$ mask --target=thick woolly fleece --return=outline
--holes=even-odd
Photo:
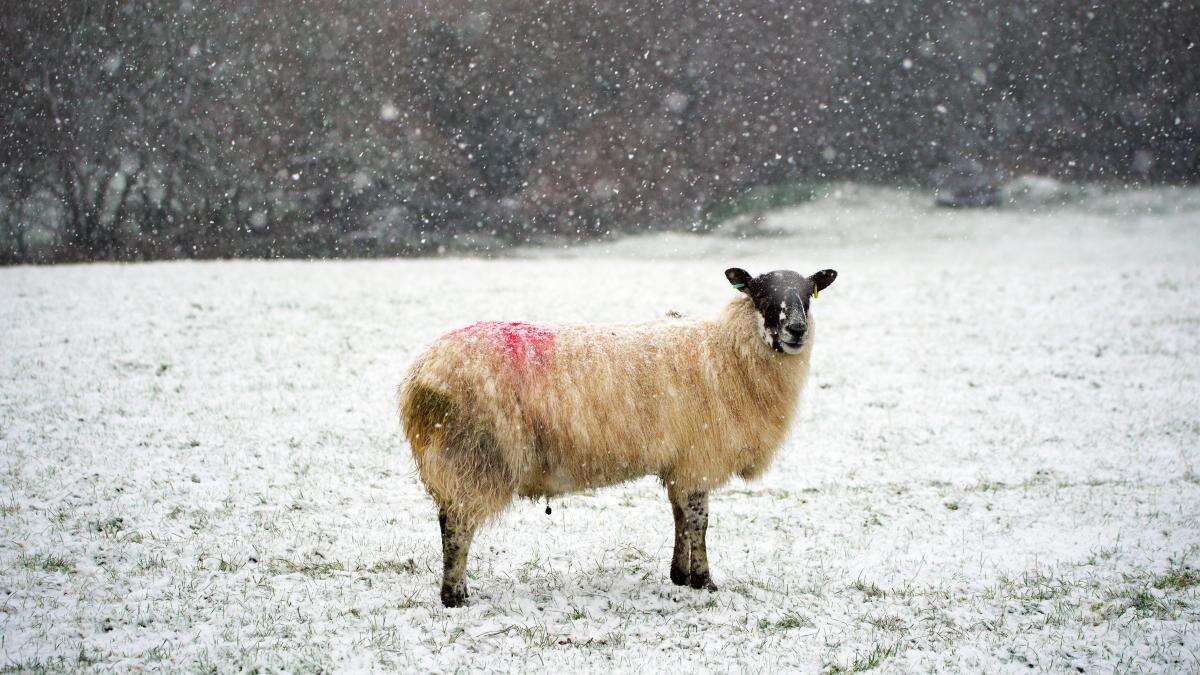
[[[760,317],[749,300],[741,297],[732,301],[718,318],[702,320],[676,319],[629,325],[479,323],[444,335],[415,361],[399,390],[399,405],[404,427],[423,482],[441,509],[460,521],[478,523],[499,512],[517,496],[537,498],[607,485],[655,474],[676,494],[706,492],[727,482],[734,474],[751,479],[765,471],[783,440],[807,375],[813,339],[812,327],[803,352],[792,356],[772,351],[759,337]]]

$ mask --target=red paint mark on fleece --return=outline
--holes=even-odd
[[[555,334],[550,330],[544,327],[522,322],[501,322],[490,321],[476,323],[452,332],[465,334],[480,340],[487,340],[493,343],[497,349],[501,350],[511,364],[519,371],[524,371],[531,365],[544,368],[548,365],[554,348]]]

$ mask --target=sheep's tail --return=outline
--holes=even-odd
[[[402,423],[422,481],[439,508],[463,520],[478,523],[502,511],[512,499],[515,489],[515,479],[511,470],[503,459],[494,434],[473,412],[473,406],[467,396],[454,394],[446,389],[410,376],[398,389],[398,407]]]

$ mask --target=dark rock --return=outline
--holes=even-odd
[[[934,176],[936,187],[935,204],[942,207],[961,208],[991,207],[997,205],[1001,202],[1000,178],[997,172],[987,167],[977,159],[963,158],[937,171]]]

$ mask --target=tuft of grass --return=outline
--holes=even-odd
[[[1173,609],[1172,604],[1168,601],[1157,597],[1147,589],[1138,589],[1128,596],[1129,602],[1129,607],[1141,615],[1148,616],[1165,616],[1171,614]]]
[[[1004,482],[982,479],[975,485],[973,489],[983,492],[996,492],[1010,488],[1010,486]]]
[[[126,531],[126,525],[123,517],[115,517],[104,520],[92,522],[91,526],[94,531],[108,538],[120,540],[126,542],[141,543],[143,539],[142,535],[135,531]]]
[[[269,574],[279,574],[296,573],[315,578],[321,578],[330,576],[336,572],[346,571],[345,565],[338,561],[307,561],[298,563],[287,559],[274,559],[268,563],[267,570]]]
[[[51,554],[37,554],[27,555],[23,554],[18,557],[18,564],[29,569],[39,570],[50,572],[73,573],[75,570],[74,564],[62,557]]]
[[[851,665],[851,672],[861,672],[873,669],[877,667],[885,660],[899,653],[899,646],[896,642],[886,646],[877,644],[867,653],[856,657],[855,661]]]
[[[82,668],[99,664],[101,660],[100,653],[91,653],[81,646],[76,654],[74,663],[69,662],[69,657],[61,656],[56,656],[43,660],[32,660],[20,662],[13,662],[0,666],[0,673],[4,674],[11,673],[41,673],[78,671]]]
[[[525,640],[528,647],[546,648],[557,643],[559,639],[558,635],[552,632],[546,624],[532,624],[530,625],[520,625],[514,626],[514,632]]]
[[[100,521],[94,521],[91,528],[96,532],[109,537],[115,537],[125,528],[124,519],[120,517],[115,517]]]
[[[899,643],[893,643],[889,645],[876,644],[868,651],[855,654],[854,660],[847,666],[835,663],[826,663],[823,671],[827,673],[853,673],[869,671],[878,667],[887,659],[896,655],[900,652]]]
[[[1069,595],[1071,591],[1071,584],[1066,580],[1046,571],[1035,569],[1023,573],[1020,579],[1012,579],[1001,575],[1000,585],[1008,589],[1016,599],[1025,601],[1038,602],[1051,600]]]
[[[777,620],[773,621],[769,619],[765,618],[759,620],[758,625],[760,630],[771,632],[814,627],[814,623],[809,618],[795,612],[789,611]]]
[[[866,598],[871,599],[880,598],[886,596],[886,591],[882,589],[874,583],[864,581],[860,579],[853,582],[849,587],[862,593]]]
[[[371,573],[413,574],[418,571],[415,561],[411,558],[404,561],[394,560],[384,560],[375,562],[369,567],[364,570]]]
[[[13,661],[0,666],[0,675],[60,672],[69,672],[65,658],[58,656],[43,660]]]
[[[1087,564],[1093,566],[1101,564],[1103,562],[1111,560],[1116,557],[1119,552],[1116,546],[1110,547],[1102,547],[1092,552],[1087,559]]]
[[[156,570],[165,569],[167,565],[165,558],[161,555],[148,555],[140,558],[135,564],[135,569],[142,573]]]
[[[885,616],[866,618],[866,623],[879,630],[888,631],[901,631],[908,627],[904,619],[898,616],[890,615]]]
[[[1153,580],[1152,584],[1156,589],[1182,591],[1200,585],[1200,570],[1179,564]]]
[[[1164,597],[1165,592],[1187,589],[1187,583],[1196,584],[1196,579],[1182,570],[1173,570],[1185,573],[1180,574],[1167,573],[1156,577],[1126,578],[1129,585],[1111,590],[1108,594],[1108,602],[1096,607],[1101,615],[1107,618],[1119,617],[1131,609],[1137,616],[1165,619],[1175,617],[1184,605],[1182,601],[1169,597]]]

